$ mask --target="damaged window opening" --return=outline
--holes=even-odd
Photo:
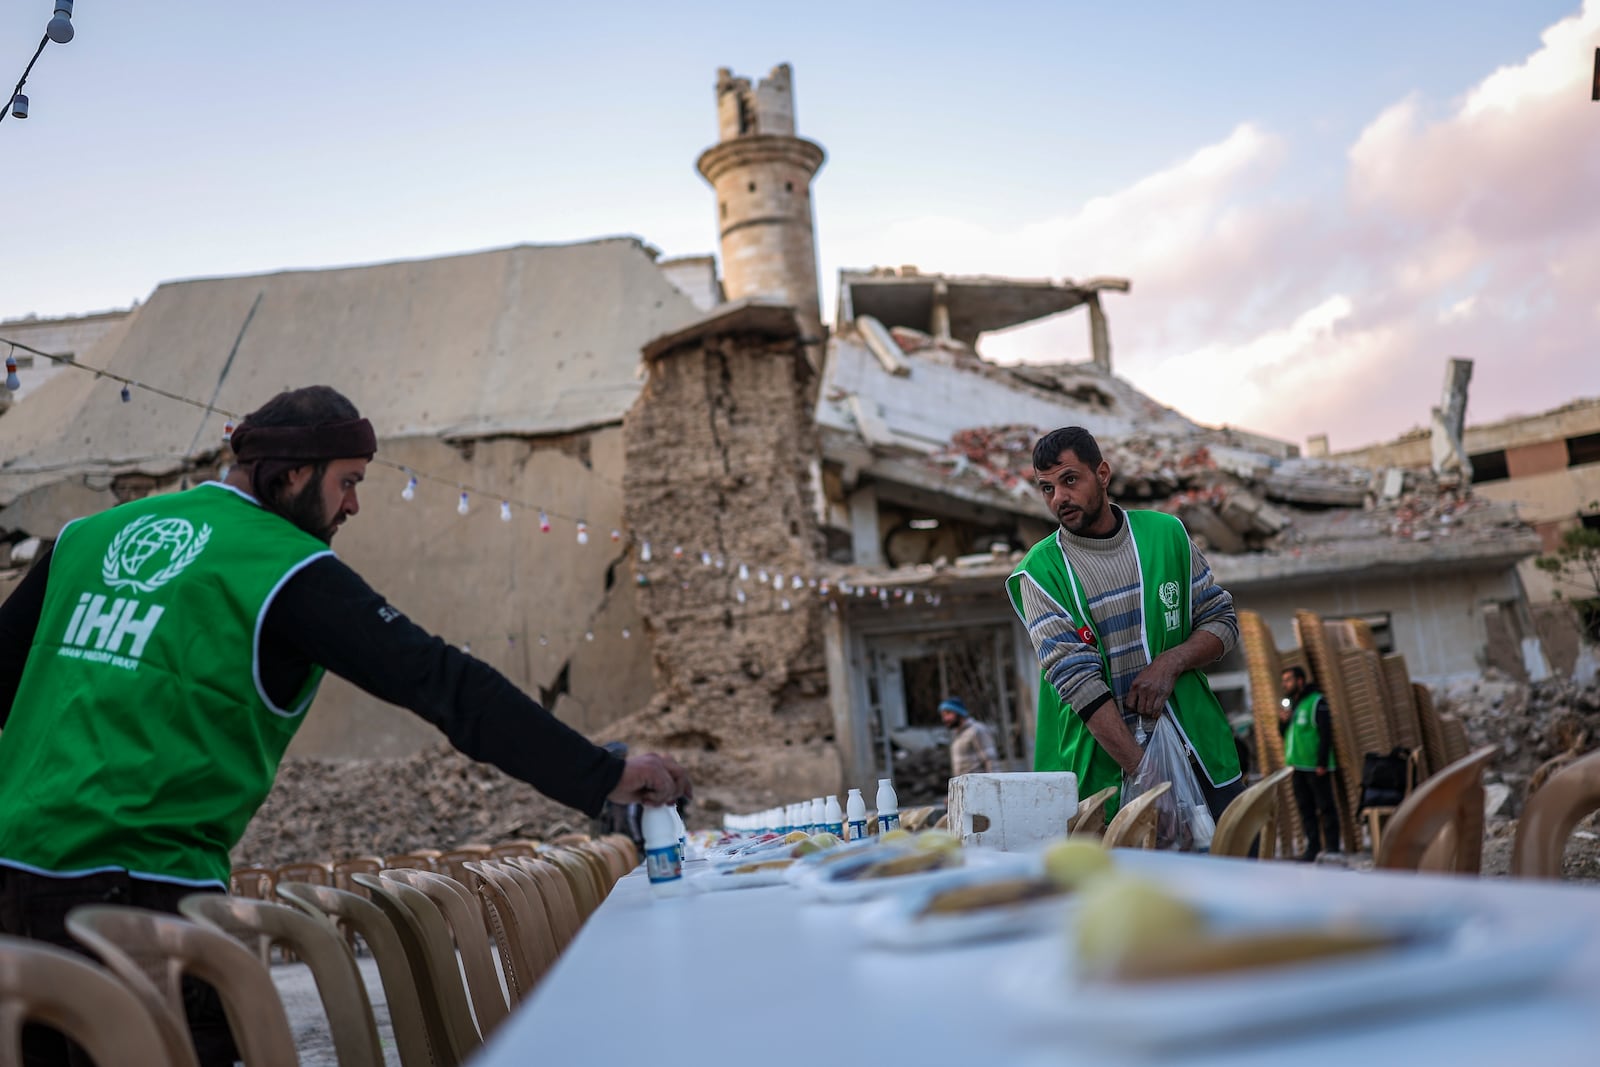
[[[1507,461],[1507,455],[1503,449],[1468,456],[1472,469],[1472,483],[1477,484],[1508,480],[1510,476]]]
[[[1600,433],[1568,437],[1565,442],[1568,456],[1567,467],[1573,467],[1596,463],[1600,463]]]

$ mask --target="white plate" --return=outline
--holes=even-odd
[[[933,948],[973,941],[992,940],[1050,932],[1059,935],[1051,944],[1057,944],[1073,899],[1070,893],[1007,906],[987,908],[967,913],[924,916],[922,912],[934,894],[957,886],[1009,878],[1038,876],[1038,862],[1012,868],[1004,865],[946,872],[943,880],[924,884],[921,888],[869,903],[858,910],[855,920],[866,941],[880,946],[899,949]]]
[[[688,879],[694,887],[703,891],[713,891],[787,884],[786,879],[787,867],[739,873],[734,865],[726,865],[692,874]]]
[[[962,858],[961,866],[887,878],[868,878],[857,880],[836,880],[828,875],[835,869],[825,868],[797,881],[799,887],[816,897],[828,902],[852,902],[890,894],[905,892],[936,884],[954,873],[975,868],[1015,865],[1019,857],[980,848],[962,848],[959,853]]]
[[[1123,984],[1099,984],[1079,979],[1072,971],[1062,938],[1022,946],[996,977],[1029,1014],[1055,1029],[1107,1045],[1160,1049],[1186,1043],[1244,1037],[1275,1032],[1303,1032],[1314,1024],[1371,1022],[1374,1015],[1455,1006],[1467,1000],[1531,989],[1555,975],[1588,940],[1589,931],[1562,919],[1462,914],[1431,918],[1425,924],[1439,933],[1412,945],[1340,959],[1185,980]]]

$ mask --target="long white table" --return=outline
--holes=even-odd
[[[473,1067],[521,1067],[525,1064],[741,1065],[815,1067],[833,1064],[934,1067],[945,1064],[1186,1064],[1365,1067],[1393,1064],[1512,1067],[1600,1064],[1600,886],[1381,873],[1170,854],[1117,852],[1120,865],[1244,899],[1320,899],[1537,911],[1581,917],[1593,936],[1550,983],[1535,993],[1280,1035],[1149,1055],[1121,1048],[1086,1047],[1058,1027],[1041,1025],[1037,1006],[1019,1008],[1006,966],[1043,950],[1040,937],[917,953],[863,946],[848,906],[811,902],[789,886],[715,892],[658,901],[639,870],[621,880],[538,990],[490,1040]]]

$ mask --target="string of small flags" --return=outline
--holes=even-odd
[[[889,606],[940,605],[941,594],[898,586],[861,584],[801,574],[778,563],[728,559],[724,553],[673,542],[660,542],[612,527],[605,536],[611,543],[635,550],[636,584],[644,586],[676,577],[684,590],[691,586],[686,570],[696,565],[726,573],[732,580],[730,597],[740,606],[764,597],[764,605],[784,611],[794,610],[803,597],[821,597],[835,612],[846,599]],[[491,501],[502,523],[514,523],[519,512],[536,515],[540,534],[552,534],[555,520],[571,524],[577,545],[588,545],[599,538],[585,518],[474,484],[375,456],[372,465],[396,471],[405,479],[398,495],[405,503],[421,502],[424,483],[448,487],[457,513],[464,517],[476,513],[475,501]],[[119,383],[121,402],[129,402],[135,389],[225,417],[221,444],[230,444],[238,414],[194,398],[0,337],[0,343],[11,346],[5,361],[7,389],[20,389],[14,353],[16,349]],[[584,629],[585,638],[592,640],[592,629]],[[223,465],[218,475],[225,478],[228,466]],[[490,643],[512,635],[488,637]]]

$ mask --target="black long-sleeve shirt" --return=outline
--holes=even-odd
[[[335,557],[322,557],[299,571],[277,592],[264,619],[259,649],[262,686],[279,707],[291,706],[314,663],[382,700],[410,709],[442,731],[453,746],[471,758],[492,764],[560,802],[594,816],[622,775],[623,761],[594,744],[550,714],[497,671],[414,624]],[[47,552],[0,607],[0,729],[9,717],[42,611],[51,554]]]

